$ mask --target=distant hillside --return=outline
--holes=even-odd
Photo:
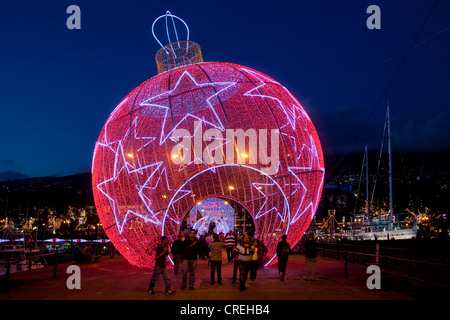
[[[90,172],[60,177],[43,177],[35,178],[27,177],[20,173],[15,171],[9,171],[5,172],[0,172],[0,188],[8,187],[10,190],[25,191],[42,190],[56,188],[71,189],[76,192],[81,191],[92,191],[92,180]],[[412,174],[423,175],[441,173],[446,174],[450,173],[450,150],[445,152],[425,153],[393,153],[393,159],[394,173],[397,174],[408,172]],[[361,171],[362,162],[364,154],[362,153],[352,153],[345,155],[324,153],[324,158],[327,178],[331,179],[342,174],[357,173]],[[374,175],[378,165],[379,151],[369,151],[369,172]],[[388,155],[383,152],[381,166],[383,171],[387,171]]]
[[[11,180],[4,181],[0,181],[0,188],[4,188],[8,187],[12,191],[32,191],[54,189],[69,189],[75,192],[81,192],[79,191],[89,192],[92,188],[92,181],[90,173],[83,173],[61,177],[44,177],[30,178],[28,177]]]
[[[45,208],[53,208],[59,213],[66,213],[69,207],[76,207],[93,206],[94,204],[90,172],[62,177],[51,177],[29,178],[5,181],[0,182],[0,217],[5,216],[14,217],[27,215],[34,216],[37,210]]]
[[[445,217],[448,213],[450,206],[450,151],[445,152],[425,153],[393,153],[392,158],[393,183],[392,188],[394,207],[394,212],[403,212],[407,209],[415,213],[428,211],[432,215],[438,217]],[[359,154],[336,155],[324,154],[326,173],[326,179],[319,207],[316,216],[320,218],[328,218],[328,209],[336,209],[335,216],[340,219],[345,216],[347,220],[352,217],[355,208],[365,208],[364,199],[366,190],[365,181],[365,165],[362,172],[363,152]],[[388,154],[382,153],[380,165],[378,166],[380,155],[379,151],[370,151],[368,156],[369,170],[368,188],[374,210],[388,210],[390,189],[389,182],[389,171]],[[358,201],[357,197],[358,191],[362,192]],[[376,182],[376,191],[374,191]]]
[[[446,174],[450,173],[450,151],[442,152],[428,152],[402,153],[393,153],[392,158],[394,175],[405,174],[419,176],[426,176],[432,174]],[[340,175],[354,173],[360,173],[364,154],[362,151],[361,153],[352,153],[344,155],[324,153],[324,157],[327,179],[330,180]],[[369,172],[374,175],[377,169],[380,156],[380,151],[369,151]],[[385,151],[382,155],[380,167],[383,173],[388,171],[388,155]]]
[[[2,171],[4,172],[0,172],[0,181],[7,181],[11,180],[24,179],[29,177],[17,171]]]

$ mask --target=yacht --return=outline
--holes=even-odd
[[[365,161],[366,169],[366,214],[354,215],[353,221],[347,224],[347,230],[342,234],[343,238],[351,240],[396,240],[413,239],[417,237],[418,229],[416,218],[410,218],[408,214],[394,213],[392,189],[393,182],[391,147],[390,116],[389,103],[387,109],[386,118],[388,137],[389,165],[389,211],[370,215],[369,210],[368,174],[368,156],[367,145],[365,151],[365,156],[363,160],[363,169]]]
[[[7,273],[13,273],[25,271],[33,269],[42,268],[46,265],[45,259],[33,238],[29,229],[25,228],[21,225],[6,225],[3,229],[0,240],[0,275],[4,275]]]

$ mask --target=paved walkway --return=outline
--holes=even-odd
[[[148,295],[147,290],[152,270],[135,267],[131,265],[120,255],[113,258],[105,256],[95,263],[80,264],[81,274],[81,289],[67,289],[66,281],[70,274],[65,273],[70,263],[57,265],[57,277],[53,280],[53,266],[26,272],[12,274],[10,278],[10,293],[3,293],[5,280],[4,276],[0,276],[0,300],[169,300],[313,300],[408,300],[412,298],[393,291],[375,290],[369,290],[366,285],[366,280],[369,275],[365,274],[365,270],[359,266],[349,264],[349,278],[344,278],[344,265],[342,261],[318,257],[317,268],[317,281],[304,281],[304,255],[290,255],[287,269],[287,274],[284,281],[280,281],[276,265],[259,268],[256,283],[248,284],[246,291],[240,291],[237,285],[231,283],[232,269],[232,264],[224,263],[222,272],[223,278],[223,285],[210,285],[210,270],[207,264],[207,260],[199,260],[196,275],[195,290],[181,290],[181,273],[177,275],[170,271],[173,289],[177,292],[171,296],[164,295],[164,285],[162,277],[158,279],[155,289],[156,295]]]

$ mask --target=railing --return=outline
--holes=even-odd
[[[392,255],[380,254],[381,250],[389,250],[403,253],[407,253],[407,249],[401,248],[382,248],[377,242],[374,247],[361,245],[333,243],[323,243],[319,245],[322,256],[344,261],[344,277],[349,278],[349,263],[366,269],[368,265],[378,265],[381,271],[383,287],[384,290],[408,291],[414,291],[418,294],[426,292],[432,291],[434,295],[443,295],[448,297],[448,292],[450,292],[450,265],[446,264],[414,259],[408,259]]]
[[[38,254],[33,256],[29,256],[25,258],[7,258],[3,260],[0,264],[6,271],[4,275],[4,284],[3,293],[10,293],[10,287],[11,267],[12,265],[17,266],[24,267],[25,273],[27,269],[28,270],[32,270],[33,266],[38,266],[38,263],[44,267],[48,265],[53,265],[52,279],[57,279],[57,265],[62,262],[66,262],[68,260],[63,256],[61,256],[57,249],[53,253],[43,254]],[[74,260],[73,256],[70,260]],[[23,261],[27,259],[29,261]],[[49,260],[52,263],[48,263]]]

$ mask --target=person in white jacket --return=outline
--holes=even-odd
[[[237,245],[236,247],[239,253],[239,264],[240,278],[240,282],[239,289],[244,290],[246,289],[245,285],[248,275],[250,268],[251,259],[254,252],[254,247],[251,245],[250,238],[246,233],[243,238],[242,244]]]

